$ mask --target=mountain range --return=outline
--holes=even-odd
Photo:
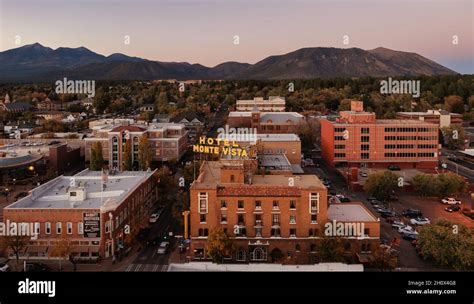
[[[433,61],[415,53],[403,52],[380,47],[372,50],[365,50],[358,48],[349,48],[345,49],[322,47],[303,48],[283,55],[270,56],[254,64],[234,62],[225,62],[213,67],[208,67],[198,64],[192,64],[185,62],[165,62],[149,60],[117,53],[107,56],[96,53],[84,47],[74,48],[61,47],[54,50],[36,43],[5,51],[0,53],[0,82],[31,82],[52,81],[66,77],[70,79],[119,80],[138,80],[171,79],[183,80],[196,79],[208,80],[213,79],[257,79],[266,80],[289,79],[304,79],[326,77],[360,77],[369,76],[378,77],[401,76],[436,75],[452,75],[457,73]]]

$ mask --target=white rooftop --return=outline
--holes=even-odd
[[[260,271],[271,272],[299,271],[310,272],[326,272],[330,271],[341,272],[362,272],[364,269],[362,264],[327,263],[322,263],[311,265],[293,265],[271,264],[266,263],[252,264],[216,264],[209,262],[189,262],[191,263],[179,264],[170,263],[168,270],[170,272],[187,272],[191,271],[200,272],[210,271],[215,272],[242,272],[255,271],[262,272]]]
[[[358,222],[375,222],[379,220],[371,213],[367,209],[363,207],[361,203],[341,203],[339,204],[332,204],[328,206],[328,216],[327,214],[329,220],[334,220],[342,222],[351,222],[349,221]]]
[[[67,209],[113,209],[120,204],[129,193],[139,185],[145,181],[152,175],[154,171],[133,171],[119,172],[113,175],[108,175],[105,188],[102,192],[102,171],[90,171],[87,169],[73,176],[60,176],[30,191],[29,195],[6,207],[7,208]],[[70,196],[70,192],[74,192],[74,197]],[[81,199],[83,193],[83,199]]]
[[[474,158],[474,149],[466,149],[463,151],[459,151],[460,153],[465,154],[469,156],[473,156]]]

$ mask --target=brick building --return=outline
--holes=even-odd
[[[269,96],[269,100],[266,100],[262,97],[256,97],[252,100],[236,100],[236,111],[252,111],[256,106],[259,111],[266,112],[278,112],[285,111],[286,102],[284,97],[274,96]]]
[[[439,146],[438,141],[438,125],[418,120],[392,119],[376,119],[375,113],[364,112],[362,108],[362,102],[352,101],[351,111],[342,111],[337,121],[321,120],[321,135],[322,157],[330,165],[341,165],[361,167],[376,167],[385,168],[390,165],[396,165],[403,168],[413,168],[432,169],[437,166]]]
[[[452,124],[458,125],[462,125],[463,119],[461,114],[453,113],[439,109],[441,110],[429,110],[425,112],[396,112],[396,119],[408,119],[413,120],[413,119],[436,124],[440,127],[438,128],[448,127]]]
[[[243,127],[255,129],[258,133],[271,134],[277,133],[281,134],[290,133],[297,133],[301,123],[305,121],[304,116],[296,112],[261,112],[256,107],[250,112],[230,112],[227,120],[228,126],[236,128]]]
[[[4,208],[3,219],[5,223],[29,223],[37,235],[37,239],[30,239],[28,246],[20,254],[21,258],[48,259],[54,259],[54,247],[66,242],[69,254],[79,260],[92,260],[111,257],[113,252],[118,252],[121,248],[125,249],[138,232],[142,224],[147,222],[148,216],[157,197],[157,181],[156,172],[123,172],[112,175],[104,175],[98,171],[91,171],[87,169],[73,176],[60,176],[30,191],[29,195]],[[130,227],[128,235],[126,232],[126,224]]]
[[[84,159],[81,155],[80,151],[81,152],[79,147],[74,148],[70,147],[65,143],[60,143],[62,144],[57,144],[49,147],[49,154],[48,159],[50,167],[57,175],[61,174],[66,170],[84,163]]]
[[[149,123],[151,124],[123,122],[117,123],[113,122],[104,124],[95,124],[92,128],[92,136],[85,139],[85,156],[86,162],[90,162],[92,145],[97,142],[101,142],[103,151],[103,155],[104,161],[108,162],[110,168],[116,168],[122,171],[123,165],[125,143],[130,140],[132,145],[131,150],[133,167],[138,168],[138,156],[140,139],[145,135],[148,136],[149,148],[152,152],[152,161],[159,161],[178,160],[183,156],[186,151],[188,142],[187,130],[183,124],[167,123]]]
[[[348,205],[328,206],[327,190],[315,175],[258,175],[252,170],[253,166],[247,162],[222,160],[221,161],[205,162],[201,166],[199,176],[190,188],[190,218],[191,254],[193,259],[207,259],[206,248],[207,238],[212,228],[222,227],[235,246],[235,251],[229,259],[239,262],[269,262],[312,263],[316,261],[316,253],[318,241],[323,235],[326,224],[333,221],[359,223],[366,222],[362,238],[351,236],[344,237],[344,245],[348,254],[369,252],[379,241],[380,231],[379,220],[360,204],[356,203]]]

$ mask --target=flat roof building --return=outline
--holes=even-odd
[[[99,171],[91,171],[87,169],[73,176],[60,176],[30,191],[29,195],[4,208],[3,217],[5,222],[16,223],[32,223],[36,237],[31,239],[27,247],[21,254],[21,258],[31,258],[54,259],[53,252],[59,241],[67,240],[71,255],[78,259],[88,259],[107,258],[125,248],[135,236],[142,225],[147,223],[148,216],[157,198],[157,179],[155,171],[146,171],[120,172],[109,174],[105,174]]]
[[[269,96],[268,100],[266,100],[262,97],[256,97],[252,100],[236,100],[236,111],[252,111],[256,107],[259,111],[266,112],[278,112],[285,111],[286,102],[284,97],[276,96]]]
[[[452,124],[462,125],[463,120],[462,115],[455,113],[451,113],[447,111],[439,109],[440,110],[429,110],[425,112],[397,112],[395,116],[399,119],[407,119],[414,120],[412,119],[438,124],[439,128],[448,127]]]
[[[416,120],[394,119],[376,119],[375,113],[360,111],[360,105],[356,102],[357,106],[348,111],[340,111],[340,117],[337,121],[321,120],[321,133],[322,157],[327,163],[333,166],[339,165],[361,167],[387,167],[391,164],[406,168],[416,168],[433,169],[437,166],[439,146],[438,141],[438,126],[433,123]]]

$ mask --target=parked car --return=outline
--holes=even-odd
[[[372,204],[373,206],[377,205],[381,205],[383,203],[381,202],[380,201],[375,199],[376,200],[373,200],[369,201],[371,205]]]
[[[397,230],[406,226],[406,224],[404,222],[400,221],[395,221],[392,223],[392,227],[397,229]]]
[[[42,263],[26,263],[24,267],[24,271],[27,272],[50,272],[51,270],[52,269],[48,266]]]
[[[28,196],[28,192],[21,192],[19,193],[15,196],[15,200],[18,200],[24,197]]]
[[[448,212],[456,212],[462,209],[460,208],[462,207],[455,205],[451,205],[447,207],[444,210]]]
[[[408,225],[406,225],[404,226],[399,228],[398,231],[398,232],[402,234],[405,233],[413,233],[417,234],[417,233],[414,228]]]
[[[403,239],[410,241],[413,241],[418,239],[418,234],[415,230],[415,232],[405,232],[401,233]]]
[[[403,216],[411,218],[422,217],[422,212],[420,210],[414,209],[405,209],[407,210],[403,210],[402,213]]]
[[[401,170],[400,167],[399,167],[395,165],[389,165],[388,168],[388,170],[395,171],[399,171]]]
[[[414,225],[425,225],[430,224],[430,220],[428,218],[424,217],[418,217],[416,218],[412,218],[410,221],[411,224]]]
[[[171,243],[164,241],[166,242],[161,242],[161,243],[158,249],[157,250],[157,254],[162,255],[166,254],[168,252],[169,244]]]
[[[455,198],[444,198],[440,201],[444,204],[453,205],[460,205],[461,203],[461,201]]]
[[[364,177],[368,177],[368,173],[362,171],[361,170],[359,174],[360,176],[366,178]]]
[[[392,210],[386,211],[388,210],[382,210],[380,213],[381,217],[385,218],[390,217],[396,217],[397,215],[398,214],[394,211]]]
[[[387,221],[385,222],[392,224],[397,221],[397,218],[395,217],[388,217],[384,219]]]

